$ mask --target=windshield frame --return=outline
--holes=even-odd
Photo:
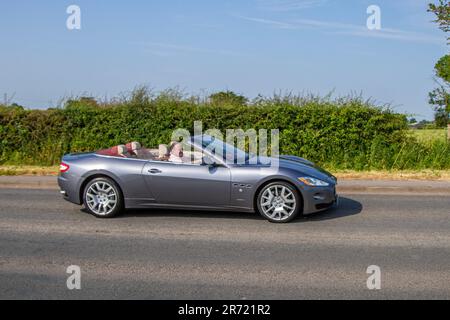
[[[244,165],[248,159],[250,155],[244,151],[240,149],[235,146],[229,144],[218,138],[212,136],[206,135],[198,135],[196,136],[192,136],[188,142],[188,144],[192,146],[198,150],[211,157],[219,163],[227,167],[233,165],[237,165],[237,155],[240,151],[240,153],[244,154],[244,161],[245,159]],[[235,153],[235,157],[232,161],[228,161],[224,158],[220,157],[206,149],[208,147],[203,144],[206,136],[208,140],[212,139],[216,140],[225,146],[226,151],[228,147],[233,149]],[[199,141],[202,144],[198,144]]]

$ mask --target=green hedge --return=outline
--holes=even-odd
[[[425,146],[420,146],[406,134],[407,124],[405,116],[386,109],[371,106],[357,99],[340,102],[320,101],[311,101],[300,104],[271,100],[248,105],[220,105],[188,99],[173,99],[162,97],[138,101],[134,100],[103,106],[82,99],[68,102],[64,108],[48,110],[25,110],[19,107],[0,107],[0,164],[21,164],[52,165],[58,163],[63,153],[90,151],[136,140],[147,146],[156,146],[160,143],[168,143],[173,129],[182,128],[192,130],[194,121],[203,121],[204,129],[215,128],[222,130],[240,128],[246,130],[252,128],[279,129],[281,134],[280,141],[281,153],[301,156],[331,168],[366,170],[371,169],[414,168],[421,165],[437,169],[450,168],[448,145],[442,144],[443,149],[432,146],[418,155]],[[434,156],[430,160],[431,151]]]

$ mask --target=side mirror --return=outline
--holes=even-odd
[[[214,167],[218,167],[222,165],[219,163],[217,163],[216,159],[208,155],[204,155],[202,158],[202,165],[207,166]]]

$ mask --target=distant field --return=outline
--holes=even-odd
[[[418,141],[424,143],[431,143],[437,141],[445,141],[447,138],[447,129],[423,129],[421,130],[410,130],[411,135],[417,138]]]

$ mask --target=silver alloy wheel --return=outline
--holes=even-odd
[[[289,188],[284,185],[272,185],[265,189],[260,199],[260,205],[262,210],[264,214],[274,220],[281,221],[288,219],[296,210],[296,199],[294,193]]]
[[[110,214],[113,211],[117,204],[117,194],[115,189],[112,185],[104,181],[100,181],[92,184],[89,188],[86,193],[86,202],[90,210],[96,214],[102,216]]]

